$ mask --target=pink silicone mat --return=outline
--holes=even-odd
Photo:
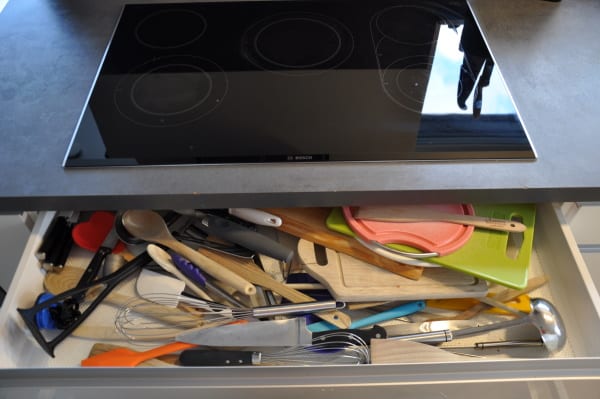
[[[462,247],[470,239],[475,227],[445,222],[385,222],[354,218],[353,212],[358,208],[355,207],[343,207],[342,211],[348,225],[362,240],[373,241],[383,244],[399,244],[406,245],[424,252],[434,252],[442,256],[452,253]],[[422,205],[425,207],[444,212],[473,215],[475,209],[469,204],[445,204],[443,205]]]

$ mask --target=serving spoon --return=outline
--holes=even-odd
[[[254,295],[257,288],[245,279],[211,259],[175,239],[170,232],[162,217],[156,212],[149,210],[128,210],[123,214],[122,219],[123,225],[128,232],[133,235],[146,241],[163,245],[178,253],[200,267],[206,272],[218,280],[231,286],[241,293],[247,295]]]

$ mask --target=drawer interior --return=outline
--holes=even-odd
[[[472,363],[474,368],[478,367],[476,363],[492,361],[505,362],[507,369],[514,363],[524,359],[547,360],[557,358],[583,358],[600,356],[600,342],[595,337],[594,331],[600,331],[600,297],[568,227],[563,221],[558,207],[551,204],[540,204],[537,209],[534,248],[530,268],[530,277],[543,274],[550,279],[547,285],[531,293],[531,297],[542,297],[552,302],[562,316],[567,332],[567,343],[561,351],[551,354],[543,348],[517,348],[476,351],[465,349],[476,342],[506,340],[524,336],[539,337],[536,329],[530,326],[495,331],[482,335],[454,340],[444,346],[463,348],[457,352],[473,354],[477,356],[463,356],[459,362],[465,367]],[[69,338],[57,347],[54,358],[47,355],[35,342],[16,311],[20,307],[30,307],[43,288],[44,273],[34,255],[44,233],[54,216],[52,211],[39,216],[0,312],[0,368],[18,369],[78,367],[81,360],[86,357],[95,341],[81,338]],[[115,311],[114,307],[102,304],[86,323],[103,323],[109,326]],[[132,281],[123,283],[121,290],[133,289]],[[138,350],[146,350],[148,346],[140,346]],[[485,316],[494,321],[497,316]]]

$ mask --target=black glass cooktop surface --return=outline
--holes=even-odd
[[[187,164],[480,159],[534,159],[535,154],[502,77],[464,1],[278,1],[125,5],[65,158],[66,167]]]

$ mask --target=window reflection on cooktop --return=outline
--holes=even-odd
[[[465,1],[278,1],[125,5],[65,159],[66,167],[186,164],[485,159],[535,159],[535,155],[509,93]]]

